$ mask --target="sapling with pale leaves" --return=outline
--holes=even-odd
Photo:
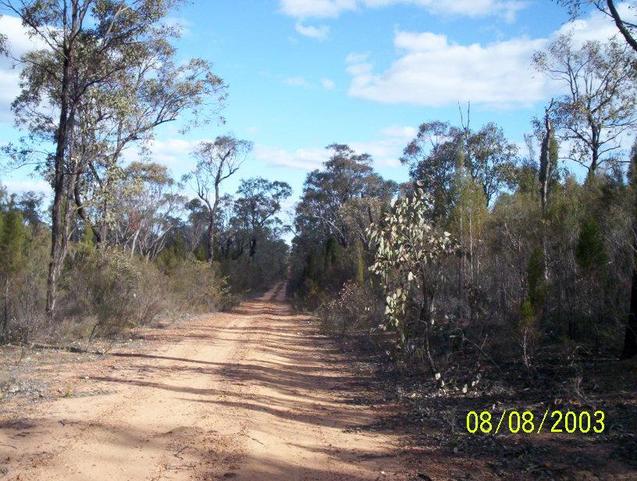
[[[399,346],[402,350],[413,340],[422,340],[423,344],[414,349],[426,356],[434,376],[438,373],[430,345],[430,332],[435,320],[435,296],[438,284],[444,274],[441,261],[454,253],[457,249],[456,243],[449,232],[442,231],[432,224],[432,202],[423,190],[421,185],[417,185],[414,194],[397,199],[380,223],[369,226],[369,237],[376,246],[376,255],[370,270],[378,276],[386,297],[385,321],[381,329],[395,329],[399,336]]]

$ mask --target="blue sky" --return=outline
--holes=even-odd
[[[542,112],[543,104],[560,88],[531,69],[529,56],[559,32],[571,28],[581,40],[606,38],[615,32],[613,24],[601,15],[590,12],[573,25],[562,8],[548,0],[234,0],[198,1],[174,13],[173,20],[184,26],[184,35],[178,43],[180,58],[202,57],[213,62],[216,72],[229,84],[229,97],[223,113],[227,121],[225,125],[209,125],[180,136],[176,124],[158,131],[152,159],[167,165],[177,177],[193,167],[189,153],[197,141],[229,132],[253,142],[256,147],[241,169],[240,177],[262,176],[290,182],[297,197],[307,173],[326,159],[325,146],[333,142],[347,143],[374,156],[376,168],[385,176],[399,181],[407,179],[407,169],[396,161],[421,122],[438,119],[459,123],[458,102],[472,102],[471,125],[476,128],[491,120],[501,125],[511,140],[522,144],[523,134],[530,130],[530,118]],[[9,101],[16,92],[16,73],[5,59],[0,62],[0,144],[17,137],[8,110]],[[23,171],[13,172],[0,170],[0,181],[12,191],[46,189],[45,183]],[[16,53],[32,47],[14,18],[0,17],[0,31],[8,35]],[[239,177],[226,184],[226,191],[235,190]]]

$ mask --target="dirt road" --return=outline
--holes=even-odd
[[[74,384],[93,387],[92,395],[75,395],[71,392],[44,402],[15,419],[0,422],[0,460],[5,476],[0,479],[45,481],[202,480],[229,479],[251,481],[322,480],[327,481],[405,479],[392,454],[399,438],[356,428],[375,422],[376,414],[371,408],[349,401],[360,382],[331,343],[317,333],[314,325],[302,316],[294,315],[284,300],[282,284],[259,300],[243,303],[231,313],[211,314],[161,331],[161,340],[151,352],[116,353],[69,377]]]

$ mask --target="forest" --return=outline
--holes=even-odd
[[[189,123],[218,121],[228,88],[207,62],[196,58],[178,65],[171,42],[179,30],[161,23],[175,2],[146,2],[124,11],[120,2],[104,2],[91,12],[96,26],[83,23],[92,2],[70,2],[70,13],[35,3],[31,9],[3,2],[50,47],[18,59],[23,65],[21,90],[12,107],[23,140],[3,147],[7,166],[30,166],[54,187],[50,206],[34,191],[12,196],[0,190],[2,271],[2,339],[25,342],[42,331],[79,325],[96,335],[147,322],[166,310],[224,308],[237,297],[264,289],[291,273],[288,292],[298,304],[317,313],[327,328],[341,334],[363,330],[371,337],[394,332],[397,352],[439,374],[454,358],[480,346],[515,357],[528,368],[541,350],[552,346],[627,357],[636,355],[634,323],[637,300],[631,305],[635,236],[632,174],[637,152],[621,143],[637,126],[635,51],[630,29],[609,43],[587,42],[579,47],[565,34],[528,60],[534,68],[556,79],[571,93],[548,102],[545,117],[529,119],[534,130],[525,137],[525,150],[507,138],[498,124],[471,125],[471,105],[460,105],[457,125],[436,121],[423,123],[399,160],[409,167],[411,181],[400,185],[375,174],[370,156],[339,143],[328,147],[331,156],[321,169],[308,173],[292,226],[285,226],[278,216],[292,189],[284,182],[244,177],[235,195],[221,194],[226,179],[241,175],[241,164],[252,148],[251,142],[225,135],[200,143],[192,153],[197,169],[180,179],[171,178],[166,168],[150,158],[127,163],[124,153],[129,144],[145,144],[159,126],[187,115]],[[291,229],[294,233],[290,252],[282,237]],[[43,29],[54,22],[61,30]]]
[[[614,2],[558,2],[575,19],[588,7],[604,12],[618,29],[610,41],[580,41],[564,32],[527,59],[534,74],[548,76],[564,93],[545,101],[542,115],[529,119],[523,145],[508,137],[496,120],[476,125],[472,103],[457,103],[457,121],[433,120],[425,113],[414,138],[405,144],[399,162],[409,170],[409,181],[395,182],[378,173],[372,156],[338,140],[326,147],[330,159],[308,173],[298,200],[287,182],[253,175],[244,163],[253,153],[253,141],[222,133],[198,143],[189,155],[195,169],[177,179],[147,149],[161,127],[179,120],[186,130],[207,125],[211,133],[225,131],[224,114],[230,88],[209,61],[196,57],[185,61],[174,45],[181,31],[167,20],[180,0],[94,0],[26,1],[0,0],[1,13],[18,17],[37,48],[17,58],[11,56],[9,36],[0,35],[0,50],[20,67],[20,90],[10,107],[21,138],[2,144],[3,170],[27,169],[51,186],[51,196],[36,192],[10,193],[0,185],[0,341],[6,345],[66,345],[98,339],[115,339],[156,321],[232,309],[285,281],[285,294],[297,312],[310,314],[324,335],[392,365],[398,375],[426,380],[428,388],[469,394],[495,378],[533,383],[554,366],[571,366],[579,388],[588,381],[584,363],[594,359],[619,372],[634,369],[624,362],[637,355],[637,26],[619,13]],[[128,151],[139,148],[140,156],[131,162]],[[291,220],[283,214],[295,202]],[[228,192],[229,182],[238,182],[236,191]]]

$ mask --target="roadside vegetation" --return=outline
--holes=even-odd
[[[21,67],[21,91],[11,107],[22,138],[2,149],[6,168],[29,168],[52,185],[52,199],[33,193],[10,195],[0,186],[0,273],[2,288],[0,307],[0,341],[25,343],[39,337],[91,338],[96,335],[110,335],[161,317],[221,309],[233,304],[239,298],[270,286],[285,275],[287,245],[280,239],[281,224],[276,217],[290,192],[288,184],[257,178],[243,179],[235,196],[220,195],[221,184],[239,170],[252,144],[224,134],[197,146],[192,153],[197,169],[182,179],[172,179],[167,169],[144,153],[159,126],[178,121],[187,128],[208,124],[217,131],[228,88],[206,60],[180,58],[173,44],[180,32],[167,18],[180,1],[99,2],[74,0],[62,2],[0,2],[4,10],[19,17],[37,49],[13,60]],[[123,156],[131,150],[141,153],[135,162]]]
[[[243,175],[242,164],[253,148],[251,141],[224,134],[198,144],[191,154],[195,169],[178,180],[152,158],[147,149],[161,126],[179,121],[186,129],[207,124],[217,132],[229,88],[204,59],[182,59],[173,45],[180,34],[168,18],[181,0],[94,1],[90,0],[0,2],[3,8],[20,18],[40,48],[14,60],[21,68],[21,91],[11,106],[22,139],[2,148],[3,159],[9,168],[29,168],[52,186],[51,199],[32,192],[11,196],[0,184],[0,343],[20,344],[112,337],[155,320],[224,309],[287,278],[287,296],[299,310],[314,313],[324,332],[381,363],[397,399],[411,407],[412,426],[429,426],[455,449],[464,447],[463,414],[472,409],[529,407],[604,405],[609,419],[617,420],[609,435],[590,442],[611,442],[612,454],[634,467],[637,424],[635,370],[637,351],[637,50],[635,25],[620,18],[612,2],[562,2],[576,17],[584,4],[592,4],[612,18],[619,31],[612,40],[580,42],[566,32],[528,59],[537,74],[552,77],[567,93],[546,102],[543,116],[530,119],[524,146],[514,142],[496,122],[473,125],[470,105],[459,105],[458,122],[424,121],[399,160],[409,171],[409,180],[399,185],[374,171],[372,156],[343,144],[328,145],[329,161],[308,174],[290,227],[279,218],[293,191],[287,183]],[[471,445],[485,456],[512,448],[488,441]],[[224,194],[230,179],[241,181],[234,195]],[[140,153],[133,162],[126,153]],[[291,233],[291,246],[283,239]]]
[[[401,162],[409,167],[410,180],[399,186],[375,173],[370,157],[343,145],[330,146],[331,158],[322,168],[309,174],[296,213],[288,294],[299,307],[315,311],[326,334],[336,337],[353,356],[377,366],[380,393],[406,408],[389,423],[413,433],[419,446],[434,450],[442,447],[457,457],[474,459],[501,477],[527,475],[532,479],[585,479],[591,473],[627,472],[635,468],[637,417],[635,371],[637,320],[637,145],[622,149],[621,140],[632,137],[637,127],[637,50],[620,35],[608,43],[588,42],[581,44],[564,34],[528,60],[535,69],[560,81],[568,94],[549,100],[542,118],[528,119],[531,127],[524,146],[514,144],[497,124],[472,125],[470,106],[460,106],[457,125],[434,120],[421,124],[414,139],[404,149]],[[600,407],[615,424],[603,436],[547,439],[540,436],[486,436],[479,439],[466,433],[467,412],[529,410],[537,417],[546,409],[584,409]],[[581,453],[591,453],[592,459],[564,460],[564,442]],[[599,462],[591,460],[601,452],[608,453]],[[615,461],[624,468],[610,468]],[[595,2],[603,10],[607,2]]]
[[[637,276],[635,269],[637,146],[622,150],[620,140],[634,134],[637,123],[637,52],[620,34],[613,41],[580,43],[563,34],[528,60],[537,70],[556,79],[568,94],[549,100],[542,118],[529,119],[531,128],[523,148],[507,138],[498,124],[472,125],[470,106],[460,106],[458,124],[436,121],[422,123],[415,138],[405,146],[401,162],[410,168],[410,181],[401,185],[382,179],[372,168],[371,158],[344,145],[331,145],[331,157],[324,167],[309,174],[296,214],[288,293],[298,306],[316,311],[325,332],[342,339],[344,345],[362,348],[381,362],[383,373],[391,372],[389,392],[411,405],[419,422],[441,423],[444,433],[462,432],[465,412],[503,403],[503,407],[558,405],[605,405],[625,428],[615,430],[614,443],[635,447],[628,434],[637,424],[637,416],[625,412],[634,400],[634,363],[618,360],[636,358]],[[479,406],[460,400],[480,399]]]
[[[292,192],[288,183],[244,177],[234,197],[222,194],[229,178],[241,176],[241,165],[253,147],[249,141],[223,134],[193,149],[194,171],[177,180],[145,153],[159,126],[180,120],[185,127],[219,123],[228,88],[209,62],[195,58],[178,62],[174,43],[180,31],[165,19],[180,1],[98,2],[72,0],[61,10],[56,2],[1,3],[6,10],[20,17],[40,48],[14,60],[22,66],[21,90],[12,107],[22,139],[3,148],[9,167],[31,167],[54,188],[52,200],[33,193],[10,196],[0,189],[0,274],[2,282],[0,338],[23,342],[66,325],[79,336],[109,335],[125,327],[142,324],[170,312],[197,311],[228,307],[239,296],[260,291],[289,274],[288,292],[301,308],[318,312],[328,332],[362,334],[401,364],[422,369],[441,386],[449,383],[462,389],[480,382],[481,366],[514,360],[530,371],[542,360],[583,356],[628,358],[636,355],[635,184],[637,146],[628,151],[622,143],[637,127],[636,57],[630,23],[612,41],[579,43],[564,33],[528,60],[537,71],[562,83],[567,95],[549,100],[543,117],[532,119],[524,148],[509,140],[498,124],[472,125],[470,105],[460,106],[457,126],[435,120],[423,123],[399,160],[410,169],[410,181],[400,185],[375,173],[370,156],[340,144],[329,145],[331,159],[308,175],[296,212],[291,253],[282,238],[287,229],[277,216]],[[141,153],[136,161],[125,160],[127,148]],[[571,2],[569,6],[577,16],[579,4]]]

